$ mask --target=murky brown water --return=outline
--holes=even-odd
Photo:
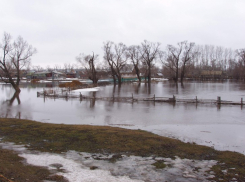
[[[168,103],[150,102],[134,102],[132,103],[120,102],[98,101],[94,102],[87,100],[79,101],[79,99],[71,99],[67,101],[62,99],[49,99],[37,98],[37,91],[42,91],[44,86],[53,87],[52,83],[46,83],[35,85],[25,83],[20,94],[21,105],[15,100],[12,105],[4,101],[11,98],[14,92],[10,85],[0,85],[0,117],[13,117],[25,119],[30,119],[43,122],[52,123],[77,124],[110,125],[136,129],[144,129],[162,135],[178,138],[184,141],[192,141],[200,144],[212,146],[222,150],[235,150],[244,153],[245,149],[242,143],[245,143],[245,107],[238,106],[222,105],[220,109],[216,105],[206,104],[189,104],[177,103],[174,105]],[[108,97],[113,95],[118,96],[125,96],[144,97],[151,97],[155,94],[156,97],[171,97],[174,95],[178,98],[195,98],[196,96],[200,99],[217,99],[217,96],[221,96],[221,100],[240,101],[242,97],[245,99],[245,84],[230,81],[224,82],[188,82],[183,85],[185,87],[167,82],[152,83],[150,88],[145,83],[139,84],[135,83],[125,84],[118,88],[118,86],[108,85],[100,88],[96,95]],[[87,91],[82,94],[92,94]]]

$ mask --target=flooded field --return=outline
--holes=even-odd
[[[57,86],[57,83],[43,83],[35,84],[23,83],[20,95],[20,103],[19,105],[16,98],[12,104],[5,101],[13,97],[14,91],[10,85],[0,85],[0,117],[10,117],[35,120],[37,121],[51,123],[78,124],[105,125],[125,128],[146,130],[161,135],[179,139],[186,142],[194,142],[203,145],[212,146],[217,149],[235,151],[245,154],[245,146],[243,145],[245,141],[245,108],[240,106],[234,106],[230,105],[218,107],[214,104],[190,104],[178,103],[174,104],[157,102],[123,102],[79,100],[80,99],[57,99],[37,97],[37,92],[46,89]],[[231,81],[223,82],[187,82],[183,86],[174,84],[167,81],[165,82],[152,83],[150,87],[144,83],[132,83],[124,84],[120,87],[111,85],[100,87],[95,93],[88,90],[80,92],[85,95],[92,95],[108,97],[113,96],[128,97],[133,94],[136,97],[151,97],[155,94],[156,97],[171,97],[174,95],[178,98],[195,98],[196,96],[200,99],[217,99],[218,95],[223,100],[236,101],[240,102],[241,98],[245,98],[245,84]]]

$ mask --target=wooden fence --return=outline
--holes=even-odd
[[[88,96],[80,94],[74,94],[68,90],[58,90],[60,91],[54,90],[45,90],[42,92],[37,92],[37,97],[51,98],[55,99],[62,98],[66,99],[77,98],[81,101],[85,99],[102,100],[106,101],[121,102],[136,102],[140,101],[151,102],[156,102],[177,103],[186,103],[207,104],[228,105],[239,105],[243,106],[244,104],[243,98],[242,97],[240,101],[234,102],[236,101],[232,101],[222,100],[220,96],[217,97],[217,100],[213,99],[198,99],[197,95],[195,98],[191,99],[176,98],[176,96],[170,97],[156,97],[155,94],[151,97],[134,97],[133,93],[131,96],[127,97],[115,97],[114,95],[111,97]]]

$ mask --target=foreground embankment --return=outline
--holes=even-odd
[[[119,128],[103,126],[75,125],[52,124],[42,123],[27,120],[9,119],[0,118],[0,134],[1,142],[12,142],[23,145],[31,151],[36,151],[52,153],[64,153],[72,150],[77,152],[98,153],[103,155],[112,154],[111,163],[121,159],[122,155],[131,156],[152,157],[156,158],[158,157],[171,158],[173,159],[177,157],[181,159],[202,160],[214,160],[218,162],[211,168],[214,174],[211,181],[230,181],[234,180],[239,181],[245,181],[245,156],[236,152],[224,151],[217,151],[212,148],[189,143],[185,143],[178,140],[159,136],[142,130],[130,130]],[[15,153],[9,150],[0,149],[1,154],[0,157],[0,175],[4,176],[5,180],[20,181],[25,178],[32,179],[31,177],[41,180],[48,179],[51,173],[47,169],[43,169],[45,172],[37,172],[33,166],[24,165],[21,158]],[[158,169],[171,168],[171,166],[165,165],[165,161],[161,160],[154,164]],[[61,177],[57,175],[52,178],[59,178],[55,180],[66,181]],[[30,168],[34,171],[25,170],[22,166]]]

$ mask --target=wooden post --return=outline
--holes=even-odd
[[[243,107],[243,98],[241,98],[241,104]]]
[[[197,102],[197,95],[196,97],[196,104]]]
[[[153,98],[154,100],[155,102],[155,93]]]
[[[132,101],[134,99],[133,94],[132,92]]]
[[[173,96],[173,102],[176,102],[176,99],[174,95]]]
[[[80,91],[80,101],[82,101],[82,95]]]
[[[220,104],[221,104],[221,97],[219,95],[217,98],[217,103]]]

